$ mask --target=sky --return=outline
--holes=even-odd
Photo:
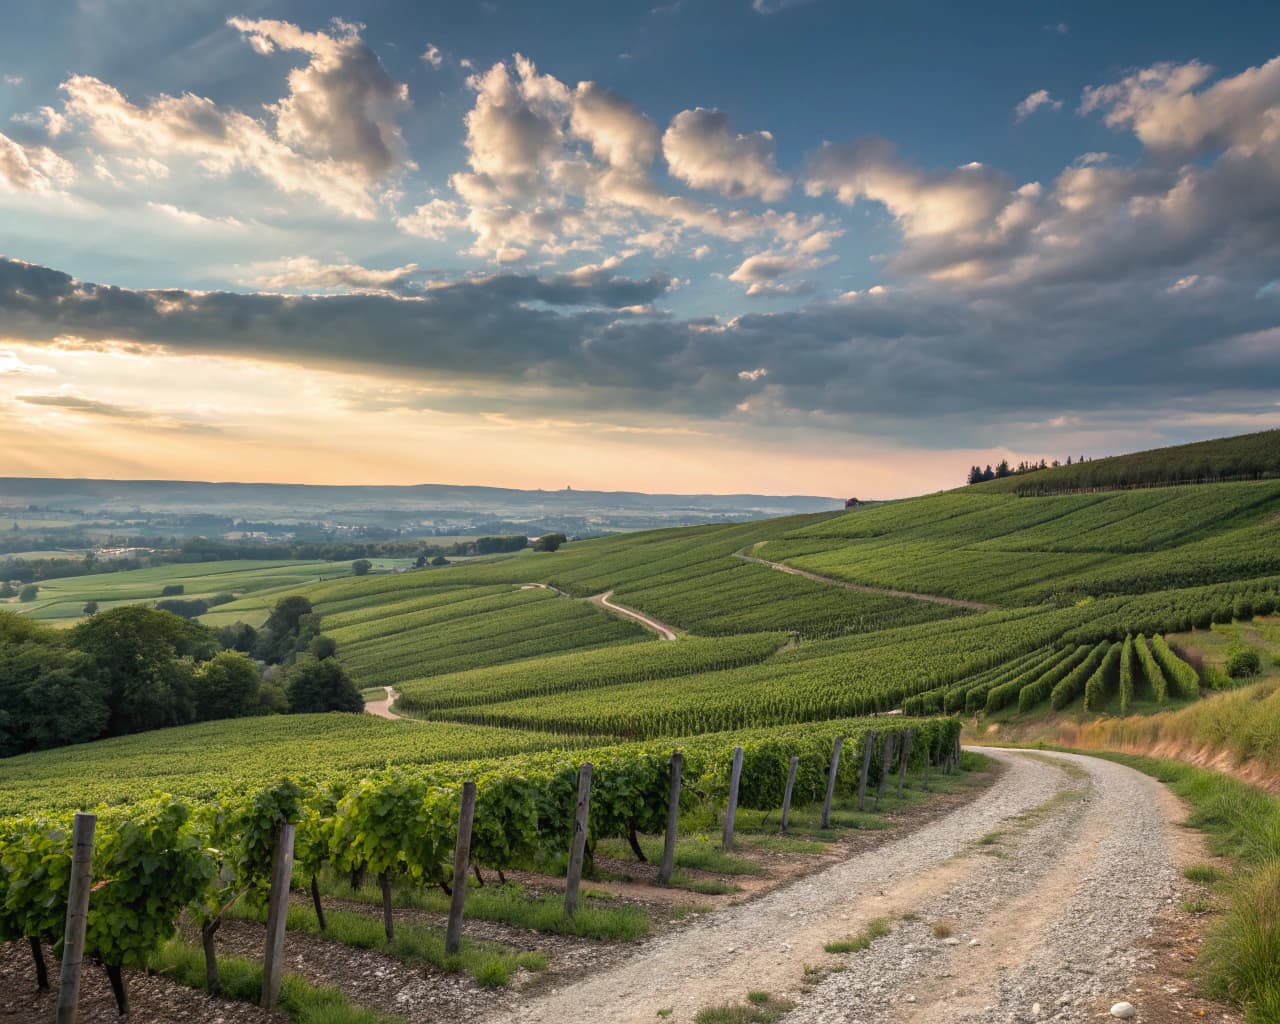
[[[721,0],[514,2],[55,0],[7,8],[0,31],[0,475],[402,484],[429,482],[510,486],[897,497],[959,485],[973,463],[1106,454],[1280,426],[1280,5],[1272,3],[860,2],[853,0]]]

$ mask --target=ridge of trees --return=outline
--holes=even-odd
[[[242,622],[217,631],[169,611],[132,604],[93,614],[70,629],[59,630],[12,612],[0,612],[0,756],[209,720],[286,712],[363,711],[363,698],[335,657],[336,643],[320,632],[320,620],[306,597],[281,598],[260,631]]]

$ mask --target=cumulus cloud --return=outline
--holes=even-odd
[[[64,187],[74,181],[76,176],[74,166],[47,146],[24,146],[0,132],[0,186],[15,192],[49,192]]]
[[[356,264],[325,264],[313,257],[299,256],[278,260],[253,263],[237,268],[236,283],[253,288],[276,292],[332,290],[354,292],[400,292],[414,279],[420,275],[418,265],[413,263],[384,270],[369,268]]]
[[[422,61],[428,64],[434,69],[438,69],[444,64],[444,57],[438,47],[433,44],[428,44],[421,57]]]
[[[360,26],[334,19],[331,33],[305,31],[289,22],[232,18],[227,23],[244,34],[259,53],[267,54],[276,49],[306,53],[309,63],[288,73],[289,95],[268,108],[275,116],[279,140],[302,152],[361,169],[371,182],[388,173],[402,161],[402,142],[396,117],[409,101],[407,85],[393,81],[373,51],[359,37]]]
[[[1105,123],[1114,128],[1130,128],[1146,148],[1185,159],[1228,147],[1251,151],[1280,144],[1280,56],[1261,66],[1248,69],[1196,92],[1213,74],[1213,68],[1196,60],[1184,64],[1162,63],[1134,72],[1116,83],[1085,89],[1080,112],[1103,111]]]
[[[1041,89],[1033,92],[1015,106],[1015,120],[1020,122],[1042,107],[1047,107],[1052,110],[1061,110],[1063,104],[1061,100],[1054,99],[1046,89]]]
[[[515,262],[535,254],[556,258],[575,250],[599,250],[608,240],[624,239],[626,244],[666,253],[682,243],[685,232],[696,232],[738,242],[769,235],[787,244],[828,227],[822,215],[801,217],[792,212],[729,210],[660,188],[650,171],[660,145],[656,127],[631,101],[589,81],[572,87],[538,70],[532,61],[518,54],[511,63],[500,62],[467,80],[477,99],[465,119],[469,170],[454,174],[449,181],[457,200],[436,197],[397,222],[405,232],[438,239],[462,221],[476,239],[471,252],[498,262]],[[742,165],[755,190],[773,194],[782,178],[762,149],[767,133],[732,137],[724,145],[756,148],[757,160]]]
[[[461,206],[456,202],[435,197],[423,204],[418,205],[411,213],[396,218],[396,225],[405,233],[433,240],[443,240],[447,232],[463,227],[467,224],[467,219],[463,214]]]
[[[613,167],[626,171],[642,172],[653,164],[658,146],[657,127],[630,101],[593,82],[580,82],[575,91],[570,125],[574,135],[590,142],[595,155]]]
[[[314,197],[338,212],[365,219],[373,218],[376,206],[370,192],[376,183],[406,164],[395,116],[408,102],[406,87],[393,81],[353,25],[336,20],[330,33],[308,32],[286,22],[232,18],[228,24],[242,32],[257,52],[299,51],[307,55],[308,63],[289,72],[289,94],[265,109],[274,119],[274,129],[256,118],[190,93],[177,96],[162,94],[138,105],[107,83],[93,76],[73,75],[61,85],[65,99],[60,117],[84,126],[96,141],[125,158],[155,161],[190,160],[204,173],[222,177],[237,169],[256,173],[283,191]]]
[[[714,190],[734,199],[752,195],[770,203],[782,199],[791,188],[791,180],[776,167],[773,135],[766,131],[735,133],[730,126],[728,115],[720,111],[697,108],[677,114],[662,137],[663,153],[674,176],[696,188]]]
[[[39,107],[36,111],[16,114],[11,117],[12,122],[35,126],[43,129],[50,138],[55,138],[63,133],[67,126],[66,118],[51,106],[44,105]]]

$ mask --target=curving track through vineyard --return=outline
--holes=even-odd
[[[1134,979],[1145,967],[1142,940],[1185,885],[1177,869],[1199,853],[1191,836],[1178,825],[1184,815],[1178,801],[1157,782],[1131,769],[1104,760],[1068,755],[989,750],[1005,769],[998,781],[976,800],[907,835],[761,897],[652,940],[625,962],[489,1019],[554,1024],[688,1022],[706,1006],[740,1002],[747,992],[762,990],[797,1001],[785,1024],[930,1021],[976,1024],[1035,1019],[1081,1021],[1104,1017],[1113,1002],[1127,998],[1139,1007],[1138,1021],[1163,1019]],[[878,916],[894,920],[893,931],[807,991],[800,984],[806,966],[837,961],[822,950],[826,942],[851,937]],[[935,937],[930,926],[943,920],[955,929],[952,939]]]

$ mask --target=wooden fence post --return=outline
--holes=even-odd
[[[679,812],[683,755],[680,751],[675,751],[671,757],[669,801],[668,814],[664,846],[658,879],[660,885],[669,885],[673,872],[679,821]]]
[[[72,862],[56,1015],[56,1024],[74,1024],[77,1016],[80,974],[83,957],[89,898],[91,889],[92,857],[96,818],[94,814],[77,813],[74,817]]]
[[[579,891],[588,832],[590,794],[593,766],[589,761],[580,766],[578,792],[566,882],[565,915],[571,918],[576,911],[579,900]]]
[[[884,795],[887,785],[895,743],[895,735],[887,732],[884,738],[881,753],[881,772],[877,788],[876,799],[878,809],[880,800]]]
[[[909,758],[912,750],[915,730],[911,729],[905,733],[902,750],[899,756],[900,765],[897,792],[898,799],[902,799],[904,782],[907,771]]]
[[[284,945],[287,917],[289,887],[292,874],[294,843],[296,826],[290,822],[281,826],[273,857],[272,878],[269,897],[261,1001],[261,1007],[272,1009],[278,1001],[282,978]]]
[[[954,748],[956,770],[959,770],[961,754],[961,742],[959,733],[957,733],[955,737]]]
[[[820,826],[823,830],[830,828],[830,816],[833,800],[837,774],[844,738],[843,736],[837,736],[834,742]]]
[[[455,848],[452,888],[446,934],[445,952],[449,954],[456,954],[460,947],[470,854],[471,837],[475,810],[476,786],[474,781],[465,781],[462,788],[457,838]]]
[[[868,780],[873,747],[876,736],[875,730],[869,730],[864,734],[863,741],[864,746],[863,753],[863,761],[860,776],[858,792],[858,811],[865,811],[865,793]]]
[[[922,787],[925,792],[929,792],[929,770],[931,765],[932,755],[932,739],[928,743],[923,760],[923,776]]]
[[[781,817],[781,831],[785,833],[789,826],[789,817],[794,787],[798,766],[798,756],[792,756],[790,759],[787,779],[785,787]]]
[[[733,755],[728,803],[723,829],[722,846],[723,850],[728,851],[733,848],[735,822],[743,758],[743,747],[735,746]]]

